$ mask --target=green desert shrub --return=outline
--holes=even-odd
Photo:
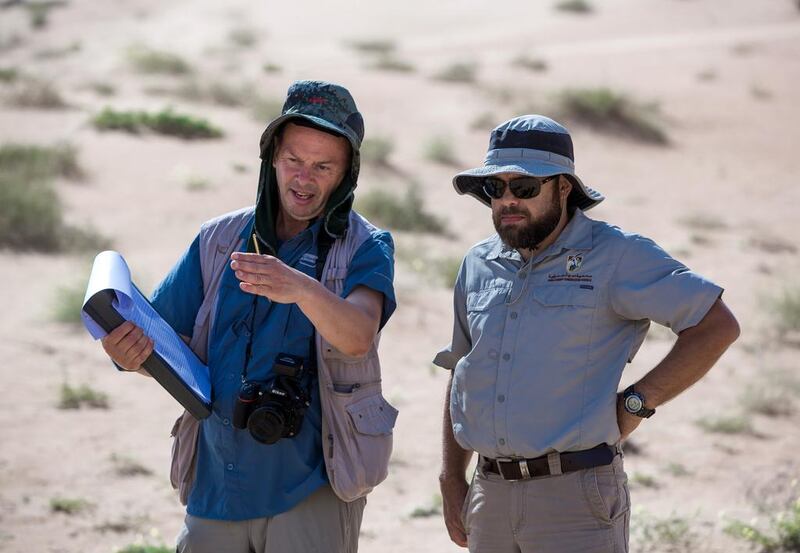
[[[512,66],[534,72],[545,72],[548,68],[547,62],[540,58],[531,57],[523,54],[517,57],[512,61]]]
[[[562,0],[555,5],[557,10],[574,13],[587,14],[593,12],[593,6],[586,0]]]
[[[444,136],[436,136],[428,140],[424,146],[423,154],[426,159],[438,163],[445,165],[453,165],[458,164],[452,139]]]
[[[53,317],[57,322],[73,325],[80,325],[82,320],[80,315],[85,294],[87,282],[84,280],[80,280],[69,286],[59,287],[55,293],[52,311]]]
[[[95,390],[86,384],[74,387],[65,382],[61,385],[59,400],[57,405],[59,409],[70,410],[85,407],[100,409],[105,409],[109,408],[109,402],[107,394]]]
[[[800,332],[800,287],[786,288],[777,296],[767,301],[772,311],[776,327],[780,335],[784,336],[790,333]]]
[[[445,82],[460,83],[472,83],[476,81],[477,64],[470,62],[458,62],[446,66],[434,75],[434,79]]]
[[[24,78],[19,80],[7,96],[7,101],[10,105],[23,108],[36,109],[50,109],[54,110],[67,108],[68,104],[54,84],[49,81],[37,78]]]
[[[378,56],[375,60],[369,67],[377,70],[397,72],[406,73],[413,72],[415,69],[414,65],[391,54],[383,54]]]
[[[353,49],[363,53],[380,54],[384,55],[389,54],[395,50],[396,45],[394,41],[385,39],[363,39],[348,42],[347,45]]]
[[[735,520],[730,523],[725,529],[728,534],[745,540],[757,548],[760,553],[771,553],[800,552],[800,498],[798,498],[788,511],[770,514],[768,521],[769,530],[761,530],[754,525]]]
[[[386,166],[390,165],[389,159],[394,148],[394,144],[391,138],[383,136],[378,136],[371,138],[367,138],[362,142],[360,150],[361,159],[366,163],[382,166]]]
[[[184,75],[191,73],[192,69],[189,63],[184,59],[176,54],[166,51],[153,49],[143,46],[135,46],[128,49],[127,56],[129,63],[138,71],[142,73],[149,74]]]
[[[417,186],[410,186],[402,197],[383,190],[373,190],[360,196],[357,203],[357,210],[377,225],[404,231],[437,234],[446,234],[447,230],[444,222],[438,217],[426,211],[421,195]]]
[[[87,500],[80,498],[76,498],[60,497],[51,498],[50,503],[50,510],[54,513],[63,513],[69,515],[74,515],[85,511],[93,506]]]
[[[602,131],[612,132],[649,143],[663,145],[669,142],[667,134],[654,118],[655,108],[641,105],[633,101],[627,96],[606,88],[588,88],[586,89],[568,89],[559,94],[559,103],[562,111],[568,117]]]
[[[108,107],[93,118],[92,123],[98,130],[114,130],[137,134],[147,130],[160,134],[187,139],[202,139],[217,138],[223,135],[222,131],[205,119],[185,114],[177,113],[169,108],[153,113],[142,111],[118,111]]]

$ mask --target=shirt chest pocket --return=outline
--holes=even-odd
[[[597,300],[597,292],[592,288],[582,288],[578,286],[537,286],[532,288],[532,296],[540,305],[548,307],[579,307],[592,308],[596,306]]]
[[[548,328],[563,336],[571,336],[575,339],[581,336],[588,338],[593,318],[595,308],[598,302],[598,290],[567,285],[555,286],[535,286],[530,293],[534,301],[531,303],[533,319],[543,324],[538,328]]]
[[[483,333],[487,325],[491,325],[496,322],[502,325],[505,311],[505,303],[508,293],[509,288],[489,288],[468,293],[466,302],[467,312],[467,316],[471,332],[474,338]]]

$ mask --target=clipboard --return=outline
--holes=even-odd
[[[190,413],[198,420],[206,418],[211,415],[211,401],[203,398],[187,385],[175,369],[159,354],[154,350],[142,365],[155,380],[169,393]],[[115,291],[111,289],[105,289],[97,292],[85,302],[83,309],[105,332],[110,332],[125,322],[125,318],[113,307],[113,303],[117,298]],[[144,300],[149,302],[137,287],[131,283],[136,294],[140,295]]]

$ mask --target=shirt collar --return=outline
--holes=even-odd
[[[320,231],[322,218],[320,216],[313,220],[310,226],[305,229],[289,240],[293,239],[305,232],[310,230],[314,241],[316,242]],[[239,238],[245,240],[245,242],[250,239],[254,231],[255,216],[253,215],[250,223],[246,225],[240,234]]]

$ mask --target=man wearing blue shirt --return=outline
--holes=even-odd
[[[453,179],[458,194],[469,194],[491,208],[496,234],[472,247],[463,261],[454,290],[454,326],[451,344],[437,354],[434,363],[451,371],[444,411],[443,465],[440,477],[446,527],[453,542],[474,552],[513,553],[627,553],[630,498],[619,444],[657,409],[701,378],[739,334],[738,324],[720,298],[723,289],[676,261],[650,240],[589,218],[583,213],[604,199],[600,193],[584,185],[575,173],[572,141],[565,127],[546,117],[531,114],[510,120],[493,129],[484,166],[462,172]],[[651,320],[671,328],[679,337],[669,354],[637,383],[618,394],[621,371],[642,344]],[[463,476],[473,452],[480,454],[476,472],[470,486]]]
[[[261,139],[262,166],[255,210],[239,212],[244,217],[237,248],[225,265],[219,281],[208,338],[207,359],[212,381],[213,407],[211,417],[202,421],[197,443],[195,480],[188,497],[186,522],[178,541],[178,552],[247,552],[355,551],[365,498],[344,502],[331,490],[323,454],[321,405],[316,373],[315,332],[340,354],[356,363],[374,349],[376,336],[395,309],[393,283],[393,243],[390,234],[363,222],[368,234],[352,256],[344,274],[343,292],[337,296],[319,282],[321,269],[333,241],[347,235],[359,167],[359,149],[363,134],[363,121],[349,92],[340,86],[318,81],[299,81],[290,87],[281,117],[271,122]],[[201,273],[201,257],[219,255],[202,240],[202,231],[153,294],[152,304],[179,334],[190,337],[204,320],[199,314],[204,304],[204,279]],[[303,367],[288,387],[308,399],[299,428],[276,439],[240,412],[247,403],[242,383],[274,384],[289,367]],[[152,341],[138,328],[127,322],[102,340],[107,352],[120,367],[136,372],[152,351]],[[269,414],[261,422],[274,430]]]

